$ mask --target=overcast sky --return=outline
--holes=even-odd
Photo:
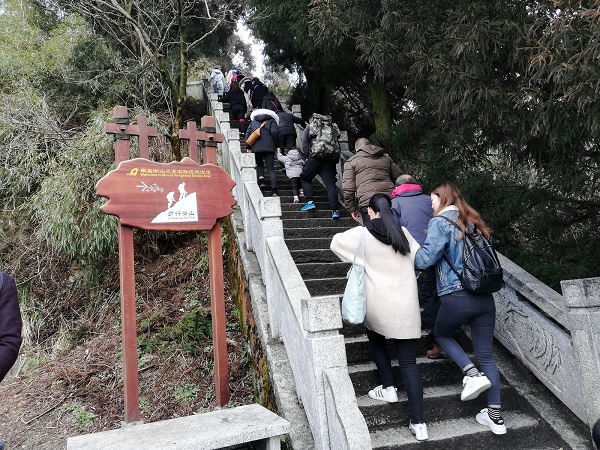
[[[245,25],[242,21],[237,21],[237,28],[236,32],[244,42],[251,45],[255,66],[255,72],[252,74],[262,79],[265,71],[263,54],[262,54],[264,46],[263,42],[257,40],[252,36],[250,31]]]

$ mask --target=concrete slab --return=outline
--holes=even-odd
[[[280,436],[289,432],[290,423],[257,403],[244,406],[185,417],[138,425],[129,425],[120,429],[67,438],[67,450],[146,450],[152,448],[168,448],[174,450],[210,450],[257,441],[266,441],[264,448],[274,449],[280,447],[272,445],[271,438]]]

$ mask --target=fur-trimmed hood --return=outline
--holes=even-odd
[[[250,116],[251,120],[264,121],[264,120],[273,119],[279,126],[279,118],[275,112],[268,109],[264,109],[260,108],[253,111]]]

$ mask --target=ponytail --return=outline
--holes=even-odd
[[[391,207],[391,201],[390,197],[384,194],[374,194],[369,201],[369,206],[375,213],[379,213],[383,224],[384,229],[391,243],[391,245],[395,252],[405,255],[410,254],[410,245],[403,231],[401,226],[397,221],[393,215]]]

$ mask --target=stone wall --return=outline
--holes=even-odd
[[[248,357],[251,366],[255,400],[261,405],[272,411],[277,412],[276,404],[270,378],[267,358],[260,339],[252,307],[252,303],[247,285],[242,262],[240,258],[240,249],[233,230],[231,219],[223,220],[225,234],[227,238],[227,272],[233,298],[238,308],[241,328],[248,341]]]

